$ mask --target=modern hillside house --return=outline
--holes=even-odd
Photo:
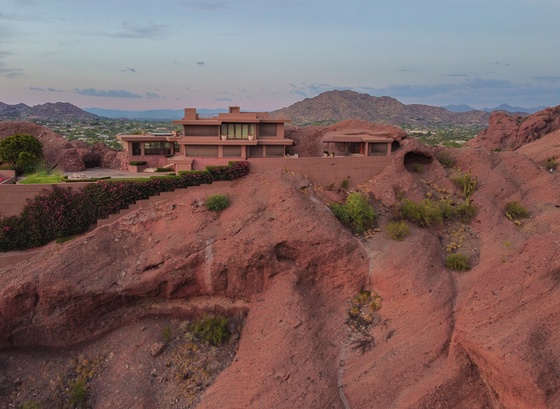
[[[204,169],[207,165],[223,165],[232,160],[244,160],[252,158],[280,158],[286,156],[286,147],[293,144],[293,140],[285,138],[285,124],[288,119],[270,119],[268,112],[242,112],[238,106],[230,106],[229,112],[206,118],[200,116],[195,108],[185,108],[184,113],[184,118],[172,122],[182,126],[182,133],[135,135],[118,135],[118,139],[122,141],[124,149],[128,153],[129,161],[146,161],[148,167],[172,167],[176,170]]]

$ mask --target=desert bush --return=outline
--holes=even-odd
[[[207,197],[205,205],[209,210],[216,211],[222,211],[230,206],[230,200],[227,195],[219,194],[214,194],[216,195],[211,195]]]
[[[228,327],[228,320],[226,316],[217,315],[219,316],[203,317],[192,325],[190,329],[191,331],[197,338],[206,343],[215,346],[219,346],[228,341],[231,337],[231,333]]]
[[[171,339],[172,332],[170,327],[169,326],[165,326],[162,330],[162,338],[164,342],[168,343]]]
[[[550,158],[549,158],[545,161],[544,166],[547,170],[552,171],[553,171],[557,168],[558,164],[556,158],[552,157]]]
[[[137,166],[142,166],[147,165],[147,161],[132,161],[128,163],[130,164],[128,165]]]
[[[460,173],[451,179],[463,192],[463,195],[467,204],[469,204],[471,196],[473,195],[476,189],[477,181],[477,177],[472,177],[470,173],[462,174]]]
[[[39,403],[33,400],[29,401],[27,401],[22,404],[18,406],[18,409],[40,409]]]
[[[335,203],[330,206],[332,212],[342,223],[349,227],[358,234],[363,234],[366,230],[374,225],[377,216],[372,206],[368,202],[368,197],[364,194],[359,192],[355,192],[348,195],[344,204],[343,205]]]
[[[420,202],[416,203],[408,199],[402,199],[400,207],[400,214],[402,218],[411,222],[421,227],[428,227],[440,224],[447,220],[451,220],[458,219],[464,222],[470,221],[476,214],[477,210],[475,206],[469,203],[465,203],[454,205],[447,201],[438,202],[430,199],[425,199]]]
[[[448,151],[440,150],[442,151],[437,152],[436,157],[436,159],[440,162],[443,167],[447,168],[451,168],[455,166],[456,162],[454,157],[450,155]]]
[[[529,213],[527,209],[517,201],[513,201],[506,204],[505,209],[505,214],[508,219],[513,220],[518,220],[524,218],[529,218]]]
[[[421,163],[413,163],[411,166],[411,170],[415,173],[422,173],[424,170],[424,165]]]
[[[445,267],[451,270],[461,272],[470,270],[471,266],[468,257],[460,253],[453,253],[448,256],[445,260]]]
[[[427,227],[443,223],[443,213],[438,203],[428,199],[426,199],[418,203],[416,203],[408,199],[403,199],[401,203],[400,210],[401,216],[405,219],[414,223],[421,227]]]
[[[349,181],[348,179],[344,179],[341,183],[341,188],[346,190],[347,188],[348,190],[349,185]]]
[[[406,221],[402,220],[396,221],[391,221],[387,224],[386,229],[388,236],[392,239],[400,241],[404,240],[406,236],[408,236],[410,232],[410,229]]]

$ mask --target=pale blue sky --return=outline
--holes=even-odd
[[[70,102],[82,108],[94,107],[137,110],[151,109],[216,108],[238,105],[247,110],[275,110],[331,89],[350,89],[376,96],[391,96],[406,104],[419,103],[431,105],[468,104],[476,108],[491,107],[504,103],[526,107],[560,105],[560,0],[554,0],[325,0],[239,0],[235,1],[209,0],[0,0],[0,101],[9,104],[22,102],[31,105],[49,102]]]

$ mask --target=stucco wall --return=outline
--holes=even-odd
[[[333,185],[339,187],[346,178],[351,186],[356,186],[367,181],[381,172],[384,168],[391,160],[393,156],[363,157],[352,157],[340,156],[338,157],[272,158],[260,159],[249,159],[251,171],[261,171],[274,169],[278,168],[301,173],[308,177],[313,183],[324,186]]]

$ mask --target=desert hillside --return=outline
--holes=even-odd
[[[271,112],[271,117],[282,118],[290,118],[292,124],[300,126],[305,125],[330,124],[350,119],[368,121],[381,124],[418,126],[449,125],[473,125],[486,126],[490,115],[484,111],[452,112],[440,107],[418,104],[406,105],[393,98],[385,96],[377,97],[348,90],[326,91],[314,98],[307,98],[290,106]]]
[[[560,285],[560,195],[558,171],[549,172],[538,161],[539,152],[554,148],[559,135],[529,143],[517,151],[500,152],[471,147],[449,150],[430,148],[406,138],[386,169],[359,189],[369,195],[378,215],[378,228],[360,239],[339,223],[328,208],[329,202],[342,201],[348,192],[312,186],[303,176],[276,171],[252,174],[240,180],[184,190],[171,199],[157,201],[64,244],[50,244],[39,257],[0,270],[0,408],[32,402],[52,408],[70,401],[81,384],[86,407],[105,408],[218,408],[560,408]],[[477,181],[469,200],[478,209],[472,221],[451,220],[421,228],[409,222],[410,234],[400,242],[387,235],[387,224],[398,215],[401,199],[461,204],[465,193],[452,181],[460,174]],[[227,314],[233,338],[221,348],[195,344],[188,325],[204,314]],[[473,268],[455,273],[443,264],[450,251],[466,255]],[[218,214],[203,206],[209,194],[227,194],[232,200],[231,206]],[[520,220],[506,216],[505,205],[514,200],[527,209],[530,216]]]

